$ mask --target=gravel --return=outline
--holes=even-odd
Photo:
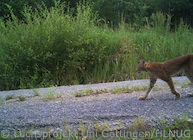
[[[139,80],[118,82],[94,84],[84,85],[64,86],[60,87],[44,88],[36,89],[40,94],[40,96],[34,96],[33,90],[29,89],[24,90],[0,91],[0,97],[5,99],[9,95],[15,96],[15,98],[11,100],[6,101],[6,103],[0,106],[0,130],[7,129],[14,129],[29,128],[33,127],[41,129],[56,128],[63,128],[67,124],[72,127],[76,127],[80,122],[88,123],[92,124],[97,122],[102,123],[106,123],[110,125],[122,124],[127,127],[131,125],[135,121],[138,116],[142,117],[153,125],[157,124],[163,119],[171,121],[177,117],[182,117],[187,113],[191,116],[193,116],[193,98],[188,96],[187,94],[193,91],[191,86],[182,88],[187,81],[187,77],[176,77],[172,79],[176,82],[176,89],[180,92],[182,96],[179,100],[175,100],[175,96],[171,94],[169,88],[164,82],[159,80],[156,84],[160,87],[165,87],[160,90],[152,91],[148,99],[144,101],[138,100],[138,97],[145,94],[145,91],[135,91],[131,93],[116,94],[106,93],[96,95],[81,97],[75,97],[73,93],[76,91],[87,89],[99,90],[100,89],[111,89],[117,87],[125,86],[126,85],[130,87],[140,85],[148,84],[150,82],[147,80]],[[49,101],[45,101],[42,99],[44,95],[51,90],[55,93],[62,95],[62,97]],[[22,96],[26,97],[26,101],[21,102],[16,98],[18,96]]]

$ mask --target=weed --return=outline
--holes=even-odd
[[[81,136],[85,136],[87,132],[86,133],[87,130],[85,124],[82,122],[81,122],[78,127],[79,128],[77,128]]]
[[[110,92],[115,94],[126,93],[130,93],[136,91],[146,90],[148,87],[148,85],[140,85],[136,86],[132,86],[132,87],[127,86],[117,87],[110,90]]]
[[[137,86],[132,86],[131,89],[133,91],[140,91],[148,89],[149,85],[139,85]]]
[[[108,130],[108,124],[104,122],[105,123],[98,124],[100,123],[96,122],[93,127],[95,132],[99,134],[101,134],[106,130]]]
[[[115,94],[124,93],[128,93],[132,92],[130,88],[128,86],[124,86],[120,87],[118,86],[110,90],[112,94],[113,93]]]
[[[21,101],[22,102],[26,100],[27,99],[23,96],[19,96],[18,98],[20,102]]]
[[[0,98],[0,105],[4,105],[6,103],[4,99],[1,97]]]
[[[12,95],[8,95],[6,98],[6,100],[10,100],[14,98],[14,96]]]
[[[76,91],[75,93],[75,97],[80,97],[87,96],[91,95],[95,93],[92,89],[86,89],[84,90]]]
[[[149,125],[145,120],[143,116],[142,118],[139,116],[137,116],[137,118],[135,122],[133,123],[132,127],[131,127],[133,131],[143,131],[144,132],[149,130]]]
[[[189,86],[191,82],[189,80],[185,80],[181,85],[182,88],[184,88],[188,86],[188,84]]]
[[[88,89],[77,91],[73,94],[75,94],[75,97],[81,97],[85,96],[96,95],[104,93],[111,93],[115,94],[126,93],[131,93],[131,92],[144,90],[148,88],[148,85],[140,85],[138,86],[130,86],[132,87],[126,86],[122,86],[120,87],[118,86],[112,89],[102,89],[96,90]]]
[[[62,97],[57,94],[53,92],[55,91],[50,90],[49,89],[47,93],[43,95],[43,99],[44,101],[53,100],[57,98]]]
[[[34,96],[40,96],[40,94],[38,90],[36,89],[32,89]]]
[[[95,90],[94,93],[95,95],[104,93],[108,93],[110,91],[107,89],[98,89],[100,90]]]

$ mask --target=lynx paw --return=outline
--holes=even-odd
[[[141,96],[140,95],[139,100],[145,100],[147,98],[145,96]]]
[[[179,92],[176,96],[176,99],[180,99],[181,95]]]

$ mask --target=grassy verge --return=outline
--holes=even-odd
[[[115,94],[126,93],[130,93],[136,91],[142,91],[148,89],[149,85],[138,85],[140,86],[136,86],[128,87],[129,86],[116,87],[110,90],[110,92]]]
[[[125,85],[127,86],[120,86],[122,87],[118,86],[117,87],[110,89],[105,89],[95,90],[89,89],[81,90],[74,92],[73,93],[75,97],[81,97],[85,96],[96,95],[104,93],[111,93],[116,94],[127,93],[131,93],[135,91],[143,91],[148,89],[149,85],[147,83],[146,85],[130,86],[132,87]],[[162,87],[158,87],[156,86],[155,85],[154,90],[157,90],[161,88]]]
[[[85,96],[96,95],[104,93],[106,93],[111,92],[107,89],[94,90],[90,89],[87,89],[83,90],[77,91],[73,93],[75,97],[81,97]]]

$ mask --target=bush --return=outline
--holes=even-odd
[[[81,4],[77,6],[77,14],[73,17],[70,10],[65,15],[63,11],[68,8],[63,4],[56,2],[54,7],[49,10],[41,5],[34,13],[30,7],[25,7],[23,14],[25,18],[25,21],[19,21],[17,17],[12,13],[12,21],[4,22],[0,20],[0,32],[1,30],[0,39],[1,37],[0,46],[1,46],[0,51],[1,56],[0,65],[1,69],[0,76],[0,80],[1,90],[23,88],[41,87],[53,85],[59,85],[79,83],[84,83],[86,73],[88,76],[95,66],[100,63],[105,61],[109,56],[115,52],[119,44],[119,40],[115,39],[111,30],[96,26],[98,19],[95,13],[93,14],[92,10],[88,4]]]

